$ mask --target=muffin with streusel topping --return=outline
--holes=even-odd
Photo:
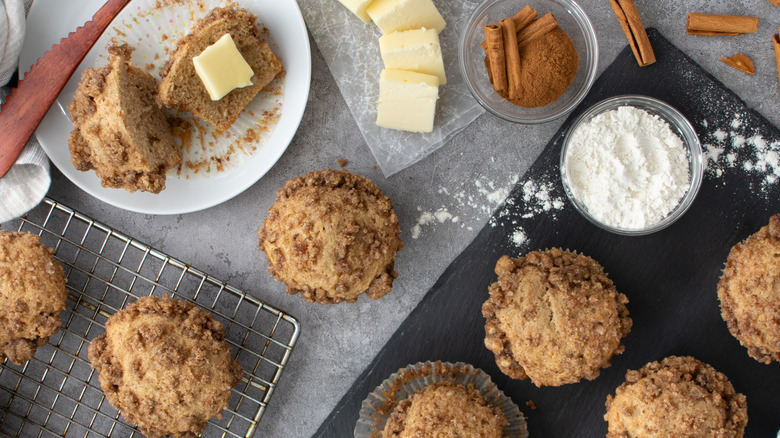
[[[388,419],[383,432],[383,438],[446,437],[473,438],[504,438],[503,429],[508,423],[501,410],[489,404],[477,390],[449,381],[442,381],[430,385],[415,393],[409,398],[398,403]]]
[[[62,266],[53,256],[53,251],[41,243],[39,236],[33,234],[0,230],[0,363],[7,357],[12,363],[21,364],[34,357],[38,347],[46,344],[51,336],[60,329],[61,321],[59,314],[66,306],[66,280]]]
[[[365,293],[370,299],[378,299],[390,292],[395,278],[394,262],[397,252],[403,248],[400,238],[400,226],[391,201],[371,180],[344,170],[321,170],[290,180],[277,193],[277,198],[259,232],[259,248],[265,252],[269,262],[269,272],[285,284],[288,294],[300,293],[307,302],[326,304],[357,301],[358,296]]]
[[[584,378],[592,381],[599,375],[601,369],[610,365],[610,359],[625,350],[620,340],[629,333],[632,323],[626,307],[628,300],[625,295],[619,293],[598,262],[584,255],[555,248],[543,251],[535,251],[516,259],[505,256],[498,260],[495,271],[499,279],[489,287],[490,298],[482,306],[486,333],[485,346],[495,354],[497,364],[503,373],[515,379],[530,378],[536,386],[557,386],[577,382]]]
[[[780,362],[780,214],[775,214],[770,219],[768,224],[742,242],[736,244],[731,250],[717,288],[722,317],[727,323],[730,332],[747,349],[749,356],[767,365],[773,361]]]
[[[609,424],[607,437],[613,438],[632,437],[742,437],[748,420],[745,396],[736,392],[726,376],[709,365],[694,358],[670,356],[659,362],[649,363],[637,371],[629,370],[626,374],[626,381],[617,388],[615,396],[608,395],[606,403],[607,411],[604,417]]]
[[[222,411],[228,407],[233,387],[241,381],[242,369],[239,363],[231,358],[231,346],[225,341],[223,325],[207,312],[186,301],[168,297],[145,296],[110,317],[106,323],[106,332],[91,341],[88,354],[92,368],[98,371],[101,387],[107,399],[129,423],[136,425],[144,435],[152,437],[194,438],[203,432],[209,419],[215,416],[220,419]]]

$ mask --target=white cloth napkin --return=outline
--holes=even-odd
[[[49,188],[51,182],[49,161],[34,136],[28,142],[17,160],[4,177],[0,178],[0,223],[22,215],[40,203]],[[6,85],[16,70],[24,38],[26,13],[34,0],[0,0],[0,87],[0,101],[5,102],[5,96],[10,92]]]

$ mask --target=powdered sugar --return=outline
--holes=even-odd
[[[529,179],[520,184],[518,188],[520,196],[513,196],[509,198],[501,209],[490,219],[489,223],[491,227],[503,226],[512,229],[509,244],[519,249],[523,249],[529,246],[529,238],[524,226],[531,224],[543,217],[547,219],[556,220],[558,211],[562,210],[567,205],[560,187],[557,183],[558,174],[555,168],[551,168],[543,175]]]
[[[453,224],[470,231],[474,229],[472,223],[493,212],[508,196],[511,189],[517,182],[517,175],[509,175],[492,180],[485,177],[480,177],[474,181],[473,186],[467,187],[462,187],[456,191],[445,187],[439,187],[438,192],[442,196],[443,204],[440,208],[430,211],[418,207],[419,215],[415,224],[412,229],[412,239],[419,239],[426,227],[433,227],[437,224]]]
[[[527,237],[523,229],[521,228],[516,228],[512,235],[512,242],[516,247],[520,247],[527,241]]]
[[[528,180],[522,184],[522,196],[526,209],[521,216],[524,218],[531,218],[540,213],[563,208],[565,204],[564,200],[560,197],[555,197],[552,195],[553,185],[551,181],[535,180]]]
[[[683,142],[664,120],[641,109],[629,105],[597,115],[577,129],[572,135],[566,154],[566,170],[572,192],[586,207],[589,213],[602,223],[622,228],[643,228],[659,222],[677,206],[689,187],[689,166]]]
[[[759,179],[757,190],[765,191],[780,178],[780,141],[769,142],[749,124],[745,122],[746,115],[736,113],[728,124],[730,129],[727,135],[722,126],[705,135],[703,148],[706,153],[707,163],[705,173],[709,178],[721,179],[727,172],[740,171]],[[705,120],[701,124],[707,128],[710,124]]]
[[[543,214],[555,218],[555,212],[564,208],[566,204],[565,197],[557,183],[558,173],[551,168],[548,175],[530,179],[518,184],[518,175],[499,175],[491,179],[487,177],[479,177],[471,185],[458,188],[439,187],[438,192],[441,196],[442,206],[435,210],[425,210],[418,206],[418,218],[411,231],[411,237],[415,239],[422,238],[428,229],[434,230],[438,227],[458,226],[471,231],[477,222],[501,206],[489,219],[488,223],[492,228],[501,225],[511,227],[512,231],[509,244],[519,248],[528,245],[528,237],[521,223],[531,222],[538,216]],[[519,193],[510,197],[513,186]]]

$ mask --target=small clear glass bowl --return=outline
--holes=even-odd
[[[545,123],[556,119],[572,111],[583,99],[590,89],[595,79],[598,59],[598,48],[595,32],[591,23],[577,3],[571,0],[486,0],[473,12],[461,36],[459,47],[459,63],[462,74],[471,93],[481,105],[491,113],[508,121],[525,124]],[[527,5],[535,9],[540,17],[548,12],[552,12],[561,28],[569,35],[579,56],[578,68],[575,79],[561,97],[546,106],[535,108],[527,108],[515,105],[498,95],[489,81],[484,61],[485,53],[480,45],[485,39],[484,26],[514,15]]]
[[[689,208],[693,202],[700,188],[702,182],[704,169],[703,153],[698,136],[689,121],[677,110],[664,102],[654,98],[638,95],[624,95],[608,98],[594,105],[583,113],[573,122],[564,139],[560,159],[560,169],[563,188],[576,209],[590,222],[603,229],[617,234],[635,236],[650,234],[668,227],[682,216]],[[632,106],[643,110],[664,120],[677,135],[682,139],[688,161],[689,185],[687,190],[680,200],[677,206],[661,220],[644,228],[622,228],[603,223],[589,213],[583,202],[576,198],[572,190],[568,179],[566,157],[572,135],[578,128],[598,115],[625,106]]]

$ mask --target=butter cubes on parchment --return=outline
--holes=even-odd
[[[338,0],[365,23],[373,21],[384,35],[379,38],[380,51],[385,67],[380,76],[377,125],[387,128],[415,132],[432,132],[439,86],[447,83],[438,35],[447,24],[431,0]]]

